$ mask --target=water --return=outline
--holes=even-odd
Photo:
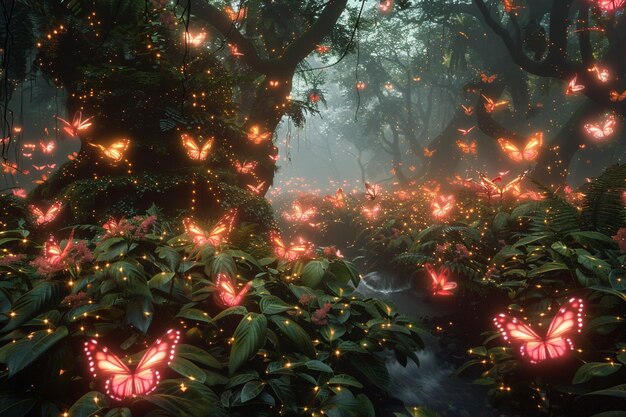
[[[424,334],[425,349],[417,353],[420,363],[419,367],[410,360],[406,368],[397,363],[392,353],[387,360],[387,366],[392,380],[390,391],[407,406],[426,406],[447,417],[489,417],[499,415],[488,405],[485,387],[476,385],[468,378],[459,377],[454,374],[456,366],[447,360],[439,345],[435,336]],[[389,301],[397,307],[400,312],[419,318],[429,318],[444,317],[450,313],[448,304],[434,304],[425,294],[415,291],[411,280],[390,273],[372,272],[363,277],[357,291],[368,297],[377,297]]]

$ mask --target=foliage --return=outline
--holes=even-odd
[[[389,375],[379,352],[391,350],[404,365],[410,359],[417,362],[415,351],[422,346],[419,325],[381,300],[364,298],[352,290],[360,278],[354,267],[342,258],[318,256],[289,264],[272,257],[257,258],[232,246],[195,248],[186,236],[163,235],[166,229],[147,220],[128,224],[116,232],[93,225],[74,228],[91,251],[93,260],[63,259],[58,269],[42,277],[32,256],[40,252],[33,242],[24,240],[27,231],[6,231],[0,243],[6,249],[0,271],[5,276],[0,293],[2,341],[0,360],[7,367],[2,373],[2,408],[16,416],[35,415],[33,410],[41,410],[40,415],[68,413],[73,416],[86,416],[98,413],[109,415],[183,415],[190,416],[249,415],[300,415],[304,411],[340,416],[371,415],[385,393]],[[143,349],[170,328],[180,329],[184,336],[169,369],[162,370],[163,380],[154,393],[120,403],[102,394],[103,382],[89,376],[81,345],[88,338],[97,338],[117,354],[138,357]],[[253,289],[239,306],[223,308],[217,301],[214,278],[225,272],[237,282],[252,281]],[[267,246],[256,251],[268,253]],[[97,229],[96,236],[86,235]],[[21,238],[25,243],[14,246]]]

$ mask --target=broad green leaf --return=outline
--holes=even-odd
[[[327,269],[329,265],[328,261],[324,260],[312,260],[307,263],[304,267],[302,273],[302,281],[305,286],[312,288],[316,288],[322,280]]]
[[[363,385],[355,378],[349,375],[345,374],[339,374],[341,375],[336,375],[329,379],[327,383],[330,385],[341,385],[350,386],[358,388],[363,388]]]
[[[204,383],[206,378],[205,372],[192,362],[182,357],[177,354],[170,364],[170,368],[177,372],[179,374],[192,380],[200,383]]]
[[[88,417],[93,416],[100,411],[109,407],[107,397],[103,394],[97,391],[92,391],[85,394],[72,405],[68,411],[68,414],[73,417]]]
[[[166,285],[174,278],[175,274],[174,272],[162,272],[153,276],[148,282],[148,286],[151,288],[160,288]]]
[[[176,356],[190,360],[194,362],[202,364],[210,367],[220,369],[222,365],[215,357],[206,351],[198,347],[192,345],[184,344],[179,344],[176,350]]]
[[[35,398],[25,395],[25,393],[13,393],[5,391],[4,390],[0,396],[0,416],[15,417],[26,417],[32,408],[37,404],[37,400]]]
[[[29,365],[60,341],[69,335],[69,331],[64,325],[51,332],[47,330],[42,330],[31,333],[29,337],[25,337],[16,341],[17,342],[7,344],[0,349],[0,356],[5,362],[9,370],[9,376],[14,375]]]
[[[591,392],[584,395],[591,395],[610,396],[620,398],[626,398],[626,384],[623,384],[615,386],[605,389]]]
[[[270,315],[281,313],[285,311],[291,310],[295,307],[288,304],[282,300],[278,297],[271,295],[263,297],[259,303],[259,306],[263,314]]]
[[[186,379],[168,379],[160,383],[156,391],[140,398],[149,402],[166,411],[169,416],[186,417],[226,417],[225,411],[220,407],[220,403],[218,398],[212,390],[199,382]]]
[[[529,277],[534,277],[539,276],[545,274],[549,272],[565,270],[566,271],[570,269],[566,264],[558,262],[547,262],[542,265],[536,268],[530,270],[527,275]]]
[[[227,253],[222,252],[215,256],[210,263],[210,275],[215,276],[221,273],[227,274],[229,276],[235,276],[237,272],[237,268],[236,263],[233,257]]]
[[[144,333],[146,333],[152,321],[154,314],[153,304],[150,300],[140,297],[136,297],[127,302],[126,307],[126,315],[125,319],[127,324],[131,324]]]
[[[333,373],[333,369],[328,365],[318,360],[309,360],[304,364],[308,369],[323,372],[329,373]]]
[[[292,344],[296,346],[301,354],[308,356],[310,358],[314,358],[317,356],[311,339],[307,332],[297,323],[283,316],[271,316],[270,318],[282,333],[290,340]]]
[[[213,321],[207,312],[199,309],[193,308],[187,308],[182,310],[175,316],[178,317],[183,318],[191,320],[209,323],[212,323]]]
[[[245,384],[242,389],[241,394],[241,402],[244,403],[253,399],[257,397],[263,390],[266,384],[260,381],[250,381]]]
[[[34,286],[34,288],[24,294],[16,300],[12,308],[9,323],[2,329],[2,333],[8,332],[15,329],[39,314],[44,311],[54,308],[59,304],[65,295],[64,284],[60,282],[42,281]]]
[[[577,371],[573,378],[572,383],[575,384],[580,384],[588,381],[592,379],[592,378],[608,376],[618,371],[623,365],[616,363],[593,362],[589,362],[582,365]]]
[[[232,336],[233,340],[229,360],[229,374],[232,375],[243,365],[249,360],[265,345],[267,332],[267,318],[263,315],[252,313],[248,313],[240,322]]]

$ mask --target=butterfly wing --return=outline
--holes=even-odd
[[[215,141],[212,137],[210,138],[204,142],[200,150],[199,156],[199,160],[203,161],[206,160],[214,144]]]
[[[518,147],[508,140],[504,138],[499,138],[498,143],[505,154],[511,159],[516,162],[521,162],[524,158],[522,152]]]
[[[518,320],[517,318],[508,316],[504,314],[500,314],[494,318],[494,323],[506,342],[519,345],[520,352],[523,356],[527,356],[531,362],[537,362],[546,359],[546,354],[545,343],[542,338],[527,325]]]
[[[183,219],[183,223],[185,230],[186,234],[191,237],[195,245],[199,246],[203,245],[207,243],[207,238],[204,230],[203,230],[194,222],[189,218]]]
[[[522,158],[527,161],[531,161],[537,158],[539,154],[539,150],[543,143],[543,132],[539,132],[532,136],[529,141],[526,145],[522,154]]]
[[[234,285],[227,275],[223,274],[218,274],[217,279],[217,288],[220,302],[225,306],[230,307],[240,305],[243,299],[251,287],[252,285],[252,281],[247,282],[245,286],[241,290],[238,294]]]
[[[205,241],[214,246],[217,246],[224,242],[225,235],[229,234],[233,226],[236,214],[236,210],[234,209],[227,212],[215,225],[211,230]]]
[[[107,394],[116,399],[120,400],[127,396],[132,396],[133,376],[128,367],[115,355],[109,352],[106,347],[100,347],[97,341],[92,339],[84,344],[84,350],[88,360],[89,368],[91,374],[95,378],[101,375],[107,377],[106,388]]]
[[[580,332],[582,330],[583,322],[584,305],[582,299],[571,298],[566,304],[561,307],[553,319],[546,334],[546,340],[549,341],[559,338],[563,338],[570,335],[576,331]]]
[[[188,157],[193,160],[200,160],[201,150],[197,143],[195,139],[189,135],[184,133],[181,136],[181,140],[184,148],[187,153]]]
[[[43,217],[43,222],[46,223],[53,221],[58,215],[63,205],[59,202],[54,202],[46,212]]]

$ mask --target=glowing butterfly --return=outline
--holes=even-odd
[[[376,220],[378,217],[381,211],[381,206],[378,204],[375,205],[371,207],[362,206],[362,213],[365,218],[369,220]]]
[[[531,161],[535,160],[539,154],[539,150],[543,143],[543,132],[538,132],[533,136],[531,137],[524,147],[520,149],[510,141],[504,138],[499,138],[498,142],[503,152],[512,160],[516,162]]]
[[[465,136],[471,132],[475,127],[476,126],[473,126],[467,129],[456,129],[464,136]]]
[[[567,86],[565,94],[568,95],[572,95],[583,90],[584,90],[585,86],[581,84],[577,84],[577,75],[575,75],[570,81]]]
[[[254,143],[259,144],[269,139],[272,133],[268,132],[263,132],[259,126],[257,125],[253,125],[255,126],[250,127],[248,134],[248,139]]]
[[[435,198],[439,193],[441,188],[440,184],[436,183],[435,183],[433,187],[431,188],[425,185],[422,185],[422,190],[426,195],[432,197],[430,198]]]
[[[21,188],[17,188],[19,189],[12,189],[12,194],[16,197],[21,198],[25,198],[27,197],[27,193],[25,189]]]
[[[131,371],[127,365],[105,347],[101,348],[97,341],[93,339],[85,343],[84,351],[88,359],[90,372],[95,379],[100,375],[106,377],[105,390],[108,395],[117,400],[121,400],[149,394],[156,388],[160,380],[159,368],[170,364],[174,358],[176,347],[180,339],[180,332],[171,328],[162,338],[157,340],[145,353],[135,369]]]
[[[488,178],[485,174],[481,173],[477,174],[479,175],[480,184],[488,195],[491,195],[497,193],[501,196],[506,192],[512,189],[518,189],[518,185],[530,171],[528,169],[509,182],[502,186],[500,186],[496,183],[501,182],[503,173],[499,176],[492,179]]]
[[[71,160],[75,160],[78,155],[77,151],[67,155],[68,159]]]
[[[3,173],[13,174],[11,175],[21,172],[18,167],[17,163],[12,162],[8,161],[2,161],[3,169]],[[28,171],[22,173],[27,174],[28,174]]]
[[[82,120],[82,111],[77,111],[74,115],[73,119],[71,123],[64,119],[58,116],[54,116],[57,120],[61,121],[65,125],[62,129],[72,137],[77,137],[81,131],[86,130],[93,124],[90,122],[93,118],[93,116],[86,119]]]
[[[231,55],[235,56],[236,57],[244,56],[244,54],[240,52],[237,45],[228,43],[228,45]]]
[[[497,102],[490,98],[486,96],[481,94],[482,98],[483,97],[484,101],[483,105],[487,113],[491,113],[495,111],[498,107],[507,105],[509,102],[505,100]]]
[[[42,184],[46,182],[49,178],[47,174],[43,174],[40,179],[33,181],[36,184]]]
[[[90,143],[91,146],[98,148],[105,157],[111,160],[115,163],[119,162],[122,160],[130,142],[128,139],[124,139],[117,141],[106,147],[102,145]]]
[[[209,244],[215,247],[223,243],[232,229],[236,215],[236,209],[231,209],[218,221],[208,233],[195,224],[191,219],[187,218],[182,221],[187,235],[192,238],[195,246],[203,246]]]
[[[52,266],[58,266],[66,259],[70,252],[73,246],[73,240],[74,230],[73,228],[67,240],[65,247],[64,246],[63,250],[51,235],[48,240],[44,245],[44,253],[47,263]]]
[[[23,156],[29,159],[33,157],[31,156],[34,154],[30,153],[22,153]]]
[[[331,48],[330,46],[324,45],[316,45],[316,52],[319,54],[325,54],[329,52],[330,52]]]
[[[502,2],[504,9],[506,13],[510,13],[520,9],[523,7],[519,6],[515,6],[512,0],[502,0]]]
[[[36,225],[41,225],[49,223],[55,220],[62,208],[62,202],[55,202],[45,211],[33,205],[30,206],[29,209],[31,213],[35,218]]]
[[[217,275],[216,288],[216,296],[218,303],[226,307],[231,307],[240,305],[243,299],[250,289],[252,285],[252,281],[248,281],[238,293],[235,285],[228,275],[221,273]]]
[[[626,90],[625,90],[621,93],[616,92],[618,91],[612,90],[610,93],[610,101],[615,102],[620,102],[626,99]]]
[[[308,222],[312,220],[316,213],[316,209],[313,207],[307,209],[303,209],[300,203],[296,201],[292,206],[292,213],[284,212],[283,217],[288,221],[293,222],[304,223]]]
[[[469,116],[473,115],[474,111],[474,107],[473,106],[469,106],[461,105],[461,107],[463,110],[465,114],[465,115]]]
[[[438,196],[431,202],[432,216],[438,219],[441,219],[447,216],[454,207],[455,200],[453,195],[448,195],[446,196]]]
[[[381,189],[381,187],[377,184],[370,184],[369,182],[365,182],[364,187],[365,185],[366,192],[365,190],[365,195],[366,199],[371,201],[375,200],[380,193]]]
[[[570,338],[574,335],[576,331],[581,332],[583,324],[583,300],[571,298],[558,312],[552,320],[545,336],[540,336],[528,325],[516,318],[501,314],[494,318],[494,323],[504,339],[509,343],[519,345],[520,353],[534,363],[563,356],[568,350],[573,350],[573,344]]]
[[[181,136],[182,144],[189,158],[196,161],[205,161],[209,155],[210,152],[215,142],[213,137],[208,138],[200,147],[199,142],[203,139],[200,135],[197,141],[189,135],[183,133]]]
[[[56,144],[54,141],[50,141],[46,142],[40,141],[39,145],[42,152],[42,153],[47,154],[52,154],[56,148]]]
[[[599,8],[605,11],[612,11],[622,7],[626,4],[626,0],[597,0],[596,2]]]
[[[290,247],[287,247],[278,233],[274,232],[270,236],[273,244],[275,255],[280,259],[287,262],[292,262],[307,256],[311,253],[311,244],[301,239],[299,243]]]
[[[590,72],[594,72],[596,74],[596,78],[601,82],[604,83],[608,81],[609,81],[610,75],[609,71],[605,68],[599,67],[595,64],[592,68],[588,68],[589,73]]]
[[[429,158],[433,156],[436,152],[438,150],[429,150],[428,148],[424,147],[423,149],[423,153],[425,157]]]
[[[228,16],[231,21],[236,21],[240,19],[242,20],[246,18],[247,12],[247,8],[243,7],[236,11],[232,8],[232,7],[229,6],[225,7],[224,11]]]
[[[452,281],[449,282],[448,279],[450,274],[450,270],[444,266],[440,266],[439,271],[435,271],[431,264],[425,262],[424,266],[433,281],[432,289],[434,295],[443,296],[448,296],[453,294],[452,290],[457,289],[457,283]]]
[[[48,166],[44,164],[44,165],[41,166],[33,165],[32,166],[35,170],[40,171],[44,170],[44,169]]]
[[[126,222],[127,221],[123,218],[118,221],[114,220],[116,219],[110,218],[112,219],[107,220],[103,226],[102,226],[104,230],[106,230],[105,236],[107,236],[119,234],[123,231],[122,227]]]
[[[378,9],[383,13],[387,13],[391,11],[393,7],[393,0],[380,0],[380,2],[378,6]]]
[[[253,173],[253,172],[256,168],[258,164],[256,161],[250,162],[245,161],[243,162],[238,161],[234,161],[234,166],[236,171],[241,174],[248,174]]]
[[[346,198],[345,193],[342,188],[338,188],[334,195],[328,195],[324,197],[324,201],[330,202],[334,207],[339,208],[343,207],[345,204],[345,200]]]
[[[474,140],[470,142],[458,140],[456,142],[457,147],[461,150],[462,153],[467,154],[476,154],[477,152],[477,144],[475,140]]]
[[[206,32],[200,32],[196,34],[193,34],[189,32],[185,32],[184,34],[184,38],[187,44],[189,44],[193,46],[200,46],[205,40],[207,36]]]
[[[585,124],[584,128],[586,132],[592,139],[601,140],[605,139],[613,135],[615,131],[616,119],[614,115],[610,115],[600,124]]]
[[[280,81],[276,80],[270,80],[268,83],[271,88],[276,88],[280,85]]]
[[[262,181],[262,182],[255,186],[250,184],[247,184],[246,187],[252,192],[257,195],[260,195],[262,191],[265,184],[265,181]]]
[[[485,83],[493,83],[497,77],[497,74],[490,75],[488,76],[487,74],[483,73],[480,74],[481,77],[481,81]]]
[[[364,90],[366,87],[367,86],[365,82],[361,81],[358,81],[356,84],[356,88],[359,90]]]

